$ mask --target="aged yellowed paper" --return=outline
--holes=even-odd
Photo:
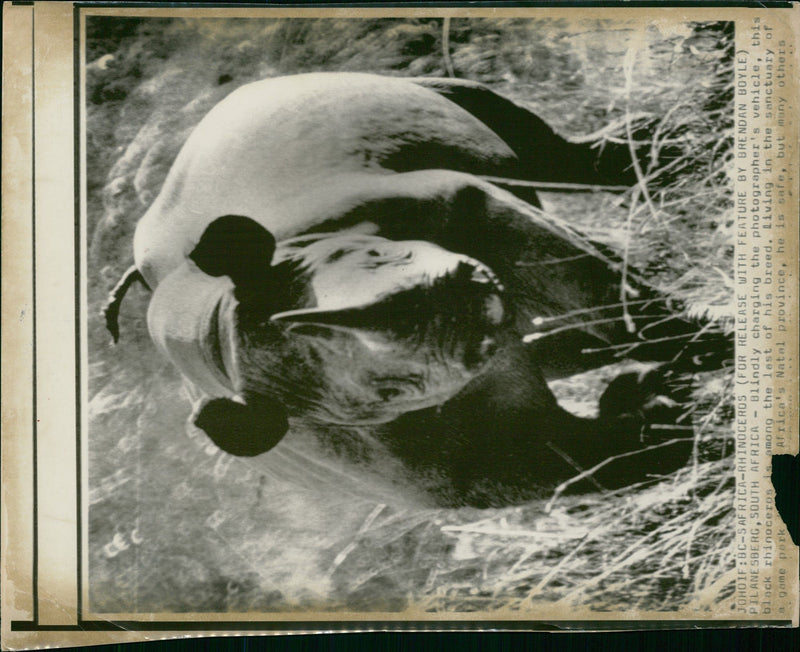
[[[184,8],[36,2],[4,5],[3,121],[2,264],[2,639],[4,650],[220,634],[403,629],[613,629],[754,625],[798,625],[798,556],[772,476],[798,454],[798,9],[790,7],[730,8]]]

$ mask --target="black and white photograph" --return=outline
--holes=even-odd
[[[728,612],[735,598],[734,364],[735,284],[734,22],[588,18],[429,17],[355,18],[86,16],[83,38],[87,329],[86,612],[94,614],[395,614],[415,619],[471,614],[533,620],[542,615]]]
[[[40,2],[3,4],[1,323],[0,635],[3,651],[209,636],[429,632],[545,634],[793,627],[800,617],[797,496],[799,389],[800,142],[799,7],[778,1],[733,7],[531,7],[257,6]]]

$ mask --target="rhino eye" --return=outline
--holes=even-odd
[[[409,261],[414,257],[414,251],[407,251],[388,249],[383,251],[375,249],[370,249],[366,251],[366,255],[371,258],[380,258],[382,262],[393,263],[397,263]]]
[[[377,390],[378,397],[383,401],[388,401],[394,398],[396,398],[402,394],[402,390],[395,387],[382,387]]]

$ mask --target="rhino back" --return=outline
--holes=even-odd
[[[243,86],[217,105],[195,129],[178,156],[157,199],[139,223],[134,246],[137,265],[151,284],[156,284],[186,258],[208,223],[222,214],[242,214],[257,220],[280,239],[301,233],[325,219],[324,202],[356,201],[365,178],[420,169],[448,169],[480,174],[497,174],[513,164],[516,156],[494,132],[468,112],[433,91],[402,79],[354,73],[314,73],[266,80]]]

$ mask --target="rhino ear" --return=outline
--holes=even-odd
[[[276,248],[275,238],[267,229],[251,218],[235,215],[227,215],[215,219],[206,229],[189,257],[203,272],[214,277],[229,276],[237,287],[251,285],[261,282],[267,274]]]
[[[258,455],[271,449],[281,440],[288,430],[288,419],[285,407],[276,401],[263,397],[256,403],[243,404],[227,398],[216,398],[208,400],[202,405],[193,418],[194,424],[205,432],[214,443],[225,452],[233,455],[250,457]]]

